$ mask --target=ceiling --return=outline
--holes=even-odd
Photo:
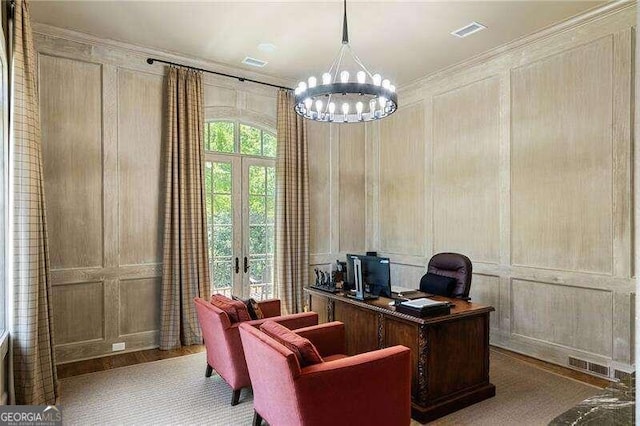
[[[340,46],[342,22],[342,1],[241,2],[127,1],[51,1],[31,0],[30,7],[33,21],[82,32],[101,37],[217,62],[289,80],[297,80],[313,74],[319,77],[331,64]],[[369,69],[391,79],[393,84],[402,85],[486,51],[561,21],[604,3],[600,1],[542,1],[392,2],[351,1],[347,4],[351,46]],[[487,29],[463,39],[453,37],[450,32],[466,25],[473,21],[486,25]],[[247,56],[269,61],[261,70],[240,63]],[[272,43],[277,47],[272,53],[258,50],[259,43]]]

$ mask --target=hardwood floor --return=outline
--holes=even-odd
[[[154,349],[132,352],[117,354],[105,357],[91,359],[63,364],[57,365],[58,379],[105,370],[159,360],[198,353],[205,350],[204,345],[193,345],[174,350],[162,351],[158,349]]]
[[[204,345],[194,345],[174,350],[166,351],[155,349],[133,352],[123,353],[105,357],[86,360],[57,365],[58,378],[63,378],[121,367],[131,365],[198,353],[205,350]],[[543,361],[503,349],[492,346],[491,350],[531,364],[548,371],[595,386],[602,388],[609,386],[612,382],[602,378],[595,377],[591,375]]]

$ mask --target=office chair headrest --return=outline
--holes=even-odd
[[[453,293],[453,297],[460,297],[464,298],[468,297],[472,275],[472,264],[469,258],[464,255],[456,253],[440,253],[433,256],[430,260],[428,266],[428,272],[439,275],[451,277],[456,279],[457,283]]]

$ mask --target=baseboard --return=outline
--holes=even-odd
[[[516,346],[491,342],[491,346],[497,349],[502,353],[510,354],[525,361],[533,362],[543,369],[547,369],[557,374],[600,387],[604,387],[613,382],[617,382],[628,375],[635,370],[631,365],[631,372],[627,369],[615,368],[621,365],[613,362],[609,364],[609,375],[598,374],[588,369],[589,363],[583,369],[569,364],[570,355],[566,356],[567,363],[555,361],[555,357],[548,358],[534,355],[527,351],[522,350]]]
[[[134,334],[124,335],[112,340],[99,340],[95,341],[71,343],[72,344],[57,345],[55,349],[56,353],[56,365],[59,365],[79,361],[98,358],[125,353],[157,348],[159,345],[159,331],[150,331]],[[121,351],[112,351],[112,343],[124,342],[126,345],[126,349]]]

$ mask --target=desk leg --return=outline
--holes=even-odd
[[[426,325],[421,325],[418,330],[418,344],[419,348],[418,365],[418,379],[417,402],[420,404],[426,404],[428,383],[426,363],[428,355],[427,338],[427,329]]]
[[[378,349],[381,349],[385,348],[385,322],[384,315],[378,312],[377,317],[377,335]]]

